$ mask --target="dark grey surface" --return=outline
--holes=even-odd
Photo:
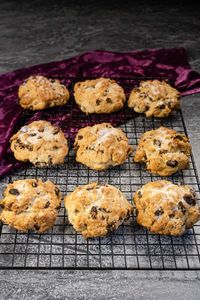
[[[186,4],[182,1],[173,3],[173,5],[150,1],[146,4],[142,1],[104,1],[83,1],[47,1],[28,1],[0,1],[0,73],[26,66],[56,60],[64,59],[91,49],[102,49],[124,51],[146,48],[185,46],[188,52],[191,65],[200,72],[200,33],[199,8],[190,2]],[[106,271],[102,272],[66,271],[28,271],[0,271],[0,299],[123,299],[200,299],[199,272],[166,272]],[[195,160],[199,170],[200,164],[200,126],[199,122],[200,94],[183,98],[182,108],[192,145]]]
[[[99,299],[103,300],[107,299],[111,300],[120,299],[136,300],[140,299],[166,300],[170,299],[177,300],[199,300],[199,275],[195,272],[188,272],[184,274],[180,272],[173,273],[169,272],[149,272],[137,271],[133,272],[111,271],[86,272],[78,271],[73,272],[71,271],[65,272],[61,271],[37,272],[6,272],[1,278],[0,286],[2,291],[2,299],[32,299],[42,300],[65,299],[73,300],[78,299]]]
[[[165,5],[161,2],[157,1],[91,1],[56,1],[48,0],[48,6],[46,1],[9,1],[1,0],[0,5],[0,35],[1,39],[0,52],[0,72],[6,72],[17,68],[50,61],[64,59],[82,52],[94,49],[103,49],[119,51],[127,51],[144,48],[184,46],[189,51],[191,65],[197,70],[200,70],[200,36],[199,7],[191,1],[172,1],[175,3]]]

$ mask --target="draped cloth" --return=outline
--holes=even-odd
[[[140,77],[167,78],[173,86],[179,90],[183,96],[200,92],[200,74],[191,69],[188,60],[186,52],[184,48],[173,48],[169,49],[153,49],[138,51],[127,52],[123,53],[97,50],[88,52],[66,60],[43,64],[21,69],[0,75],[0,176],[6,175],[13,170],[20,167],[24,164],[15,160],[10,148],[9,139],[21,126],[32,121],[42,119],[50,121],[53,124],[60,126],[66,137],[73,140],[75,134],[79,128],[91,124],[109,121],[115,126],[124,122],[126,118],[125,113],[121,111],[107,115],[93,115],[88,117],[81,113],[78,107],[75,104],[73,109],[69,109],[69,104],[62,107],[55,107],[40,111],[27,112],[18,105],[18,98],[17,94],[19,85],[30,75],[38,74],[46,76],[50,78],[57,78],[71,89],[75,81],[75,78],[80,79],[98,77],[121,78],[133,78]],[[73,98],[71,94],[71,103]]]

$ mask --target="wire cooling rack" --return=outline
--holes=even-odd
[[[1,225],[0,232],[0,269],[92,269],[99,270],[103,269],[152,270],[189,270],[200,269],[200,224],[196,224],[181,237],[162,236],[150,233],[136,223],[135,216],[131,218],[110,236],[85,240],[80,234],[76,233],[68,221],[66,212],[63,203],[55,225],[50,231],[40,234],[31,232],[23,233],[10,228],[6,225]],[[103,171],[98,172],[87,168],[75,162],[72,146],[65,164],[56,167],[41,169],[30,167],[18,171],[2,180],[3,186],[12,181],[27,178],[40,178],[44,180],[51,180],[58,185],[63,195],[70,193],[78,186],[87,184],[94,181],[107,182],[119,188],[131,202],[135,191],[148,182],[160,179],[160,177],[149,173],[139,164],[134,164],[131,156],[123,165]],[[124,109],[126,120],[120,127],[124,130],[128,137],[130,143],[135,148],[141,135],[147,130],[161,126],[165,126],[187,134],[181,111],[166,119],[146,118],[142,115],[134,116],[130,110]],[[188,169],[166,178],[175,183],[188,184],[192,186],[196,192],[198,201],[200,201],[200,188],[194,161],[191,155]],[[117,78],[118,82],[128,91],[139,79],[130,80]],[[75,104],[72,100],[69,105],[70,111]]]

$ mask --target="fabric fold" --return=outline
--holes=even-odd
[[[184,48],[173,48],[169,49],[152,49],[140,51],[133,51],[124,53],[98,50],[88,52],[66,60],[48,63],[21,69],[1,75],[0,76],[0,177],[25,164],[16,161],[11,152],[9,146],[9,138],[24,124],[36,120],[43,119],[47,120],[61,127],[67,137],[69,137],[72,141],[78,128],[91,124],[109,121],[115,126],[125,122],[126,118],[125,112],[121,111],[109,115],[87,116],[83,115],[75,105],[69,111],[69,106],[58,107],[49,109],[43,111],[31,112],[24,111],[18,104],[18,98],[17,94],[19,85],[30,75],[39,74],[52,78],[56,78],[60,79],[62,83],[71,88],[76,80],[82,80],[85,78],[102,77],[119,78],[132,78],[131,83],[137,83],[139,79],[154,78],[165,78],[169,80],[171,84],[181,92],[182,96],[200,92],[200,74],[192,70],[188,62],[186,51]],[[124,86],[127,96],[131,87]],[[71,101],[73,101],[71,94]]]

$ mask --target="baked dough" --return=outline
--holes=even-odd
[[[13,182],[8,185],[4,192],[4,198],[0,201],[0,205],[4,208],[3,209],[0,215],[0,220],[4,223],[9,225],[14,228],[24,232],[31,230],[41,233],[51,228],[54,224],[56,220],[60,206],[61,202],[61,194],[57,186],[50,181],[43,182],[39,179],[27,179],[23,180],[18,180]]]
[[[20,161],[29,161],[33,164],[38,167],[44,167],[63,163],[65,158],[68,153],[68,142],[60,128],[57,127],[46,121],[35,121],[29,124],[22,127],[10,140],[11,144],[11,149],[13,152],[16,159]]]
[[[81,163],[87,166],[92,169],[99,170],[103,170],[108,168],[112,166],[123,164],[128,157],[131,153],[132,149],[125,134],[122,130],[118,128],[114,128],[110,123],[103,123],[92,126],[88,126],[79,130],[76,136],[75,140],[74,147],[76,151],[76,161]]]
[[[125,105],[126,99],[123,88],[119,85],[118,85],[116,81],[108,78],[97,78],[99,79],[88,80],[81,82],[77,82],[74,87],[74,97],[76,102],[80,108],[84,113],[89,114],[95,113],[98,114],[103,113],[108,114],[119,110]]]
[[[133,208],[131,204],[127,201],[125,197],[120,190],[113,186],[108,184],[102,185],[94,182],[89,184],[82,186],[77,187],[73,192],[66,196],[64,200],[66,209],[67,209],[69,222],[73,225],[74,229],[82,234],[85,238],[103,236],[108,234],[119,227],[133,212]]]
[[[146,168],[152,173],[157,174],[161,176],[169,176],[178,171],[186,168],[188,164],[191,151],[191,146],[187,137],[183,134],[179,133],[174,130],[165,127],[161,127],[155,130],[151,130],[144,133],[139,141],[134,158],[134,162],[146,163]]]
[[[179,109],[180,105],[180,93],[176,89],[171,87],[168,83],[164,81],[154,80],[148,80],[140,82],[139,88],[134,88],[131,93],[128,100],[128,106],[136,112],[139,113],[144,113],[148,117],[153,117],[163,118],[168,116],[174,111]]]
[[[53,79],[49,79],[45,77],[40,75],[31,76],[20,86],[18,91],[19,101],[20,106],[26,109],[35,110],[42,110],[49,107],[60,106],[65,104],[68,102],[70,94],[66,86],[60,83],[59,80]]]
[[[150,182],[146,184],[134,194],[134,202],[136,207],[137,219],[137,223],[145,227],[150,231],[155,233],[169,235],[182,235],[186,229],[191,228],[194,224],[200,220],[200,208],[196,201],[196,197],[194,192],[189,186],[185,185],[180,186],[176,185],[169,181],[163,180],[158,180],[160,181]]]

